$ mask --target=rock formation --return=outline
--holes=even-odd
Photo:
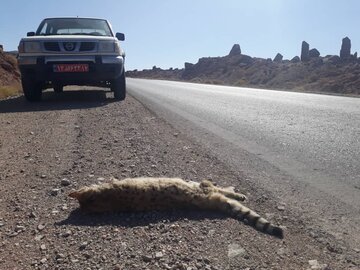
[[[292,63],[297,63],[301,61],[299,56],[297,56],[293,57],[290,61]]]
[[[239,44],[234,44],[229,54],[229,56],[231,56],[240,55],[241,53],[241,49]]]
[[[320,56],[320,52],[315,48],[314,48],[310,50],[309,53],[309,58],[318,58]]]
[[[187,70],[191,70],[194,66],[194,64],[187,62],[186,61],[184,65],[186,71]]]
[[[351,40],[347,37],[346,37],[342,40],[342,44],[340,52],[340,57],[342,60],[346,60],[350,58],[351,56]]]
[[[250,64],[254,62],[255,61],[251,56],[245,55],[241,55],[239,62],[243,64]]]
[[[0,52],[3,52],[3,45],[0,44]]]
[[[283,55],[279,53],[278,52],[273,61],[276,62],[281,62],[283,58]]]
[[[301,61],[303,61],[304,62],[309,60],[309,44],[305,41],[302,42],[301,57]]]
[[[334,64],[336,64],[340,62],[341,60],[339,56],[335,55],[331,56],[330,56],[328,60],[330,60],[328,61]]]

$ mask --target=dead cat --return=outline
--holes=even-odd
[[[69,194],[70,197],[76,198],[79,202],[81,209],[87,212],[120,212],[143,211],[174,209],[193,209],[212,210],[225,213],[240,220],[244,219],[251,225],[258,230],[283,239],[283,229],[272,224],[255,212],[240,203],[246,199],[245,195],[233,192],[223,188],[219,188],[213,185],[210,181],[204,180],[200,183],[194,182],[187,182],[178,178],[128,178],[121,181],[114,179],[109,183],[100,184],[82,188]]]

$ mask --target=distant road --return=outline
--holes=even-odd
[[[293,205],[295,199],[298,207],[313,207],[320,215],[328,211],[331,216],[345,212],[359,215],[360,205],[360,98],[355,98],[291,92],[207,85],[154,80],[128,79],[128,89],[131,94],[157,113],[161,115],[178,128],[188,133],[217,154],[221,159],[242,171],[267,189],[276,194],[280,194],[283,200]]]

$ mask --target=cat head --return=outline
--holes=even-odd
[[[69,196],[78,200],[81,209],[86,212],[105,212],[111,210],[111,202],[109,198],[106,186],[102,185],[95,185],[88,187],[84,187],[76,191],[70,192]]]

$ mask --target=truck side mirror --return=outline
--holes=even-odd
[[[121,41],[124,41],[125,39],[125,35],[122,33],[116,33],[116,38]]]
[[[31,36],[35,36],[35,32],[27,32],[27,36],[30,37]]]

